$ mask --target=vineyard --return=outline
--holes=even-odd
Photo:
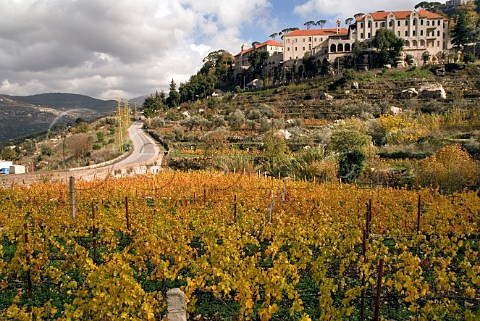
[[[65,182],[0,189],[0,320],[166,320],[166,290],[179,287],[186,293],[188,314],[192,320],[480,320],[480,201],[477,193],[471,191],[444,196],[434,190],[368,189],[352,185],[322,184],[285,179],[281,180],[255,175],[226,174],[215,172],[170,172],[152,176],[75,183],[75,214],[72,218],[69,186]]]

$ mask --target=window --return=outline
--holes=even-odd
[[[378,22],[375,22],[375,28],[378,28]]]
[[[310,38],[309,36],[308,41],[311,42],[312,40],[311,36]]]
[[[290,43],[290,39],[287,39],[287,43]]]
[[[414,26],[417,25],[417,19],[415,19],[414,18],[413,23]]]
[[[364,33],[361,33],[360,35],[360,39],[363,39],[364,37]]]
[[[370,21],[368,21],[368,28],[371,28],[372,26],[372,22]]]
[[[421,30],[420,32],[420,36],[424,36],[424,30]]]
[[[394,25],[394,21],[392,20],[390,20],[389,25],[389,27],[393,27]]]
[[[361,29],[362,28],[364,28],[364,23],[362,21],[360,24]]]
[[[408,37],[409,35],[408,29],[406,32],[405,30],[405,36]]]
[[[305,42],[305,38],[302,38],[302,42]]]
[[[302,50],[305,51],[305,47],[302,47]]]
[[[440,41],[437,41],[437,47],[440,47]]]
[[[420,25],[422,25],[423,27],[424,23],[424,19],[421,19],[420,21]]]
[[[437,36],[440,37],[440,31],[438,29],[437,34]]]
[[[398,37],[400,37],[400,31],[398,31],[397,34]]]
[[[427,26],[430,26],[430,22],[431,21],[427,20]]]
[[[412,36],[414,36],[415,38],[416,34],[416,30],[413,30],[412,32]]]
[[[384,22],[382,22],[381,25],[382,28],[385,28],[386,27],[386,23]]]
[[[409,20],[405,20],[405,26],[408,26],[409,24]]]
[[[289,48],[288,46],[287,51],[290,51],[290,47]]]
[[[371,37],[371,33],[368,33],[368,39],[372,38]]]
[[[297,51],[297,47],[296,46],[294,50]]]
[[[399,19],[397,22],[397,26],[400,27],[401,23],[401,22]]]
[[[438,26],[442,25],[441,24],[441,20],[438,20],[437,23]]]

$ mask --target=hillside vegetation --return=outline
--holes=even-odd
[[[462,153],[472,165],[472,175],[477,173],[480,150],[480,107],[478,103],[480,88],[478,81],[480,70],[478,65],[446,65],[446,70],[440,77],[436,67],[387,70],[363,73],[350,72],[341,77],[324,77],[255,91],[231,93],[183,104],[176,108],[157,108],[155,114],[147,120],[147,125],[156,131],[173,148],[168,164],[175,168],[186,169],[211,168],[232,171],[260,172],[277,177],[300,177],[310,179],[357,181],[396,186],[427,185],[415,180],[424,161],[450,145],[458,147],[452,153]],[[431,96],[427,89],[433,86],[445,90],[445,97]],[[476,188],[479,179],[468,179],[465,187]]]

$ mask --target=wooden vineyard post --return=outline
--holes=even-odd
[[[365,275],[362,276],[362,282],[361,303],[361,313],[360,311],[361,320],[365,319],[364,318],[365,295],[365,285],[366,281],[365,279]],[[364,258],[365,261],[366,259],[366,250],[367,242],[366,229],[363,229],[363,239],[362,254]]]
[[[30,251],[28,247],[29,240],[28,239],[28,227],[27,223],[24,223],[24,230],[25,228],[24,237],[26,256],[26,260],[27,272],[26,270],[27,276],[27,286],[28,296],[29,300],[32,300],[32,287],[31,271],[30,266],[31,264]]]
[[[129,214],[129,209],[128,196],[126,196],[125,199],[125,205],[126,213],[125,211],[126,219],[126,225],[127,231],[130,231],[130,227]]]
[[[93,252],[93,261],[96,262],[97,256],[97,252],[96,233],[95,214],[95,207],[93,201],[92,204],[92,215],[93,223],[92,234]]]
[[[381,295],[382,279],[383,271],[384,259],[380,258],[379,262],[377,280],[376,299],[375,306],[374,321],[378,321],[379,319],[379,314]]]

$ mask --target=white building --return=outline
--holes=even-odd
[[[314,48],[326,42],[332,36],[348,36],[348,30],[344,28],[329,28],[327,29],[296,30],[289,33],[284,36],[284,45],[283,60],[286,61],[297,59],[297,60],[302,59],[307,52],[311,54]]]
[[[234,56],[235,69],[247,69],[251,66],[248,60],[251,54],[255,51],[265,51],[269,53],[269,57],[279,56],[283,56],[283,45],[273,40],[269,40],[262,43],[257,44],[251,48],[244,43],[241,48],[241,52]]]
[[[449,48],[448,29],[448,19],[442,16],[426,10],[417,11],[408,11],[380,12],[370,13],[358,18],[351,34],[352,40],[357,40],[361,42],[366,42],[368,47],[369,46],[378,29],[383,28],[392,30],[396,35],[405,41],[404,52],[413,56],[415,61],[421,61],[423,54],[427,52],[431,57],[435,57],[441,52]]]

